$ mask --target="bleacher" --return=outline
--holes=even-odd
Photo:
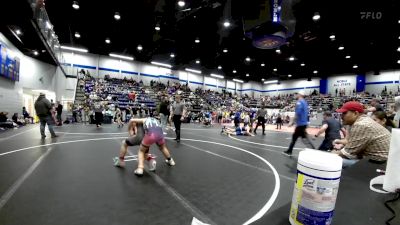
[[[229,108],[238,104],[248,108],[258,108],[264,105],[268,108],[279,109],[289,112],[294,110],[296,102],[295,94],[270,97],[264,97],[256,99],[245,95],[240,97],[227,93],[220,93],[212,91],[199,89],[192,91],[185,87],[178,84],[166,87],[166,85],[153,81],[149,87],[132,80],[112,79],[99,80],[91,79],[86,79],[84,92],[78,86],[76,90],[75,101],[76,104],[83,104],[92,101],[100,101],[107,102],[108,106],[112,104],[120,108],[124,109],[128,107],[135,108],[142,108],[155,109],[160,102],[162,96],[174,96],[177,91],[179,92],[187,106],[188,111],[195,112],[199,112],[205,109],[214,110],[217,108]],[[343,96],[339,97],[316,95],[310,95],[305,97],[310,107],[310,111],[320,112],[328,110],[333,110],[341,106],[344,102],[355,99],[364,104],[368,104],[375,96]],[[386,108],[389,104],[394,103],[394,97],[382,96],[380,103]],[[128,93],[132,91],[136,92],[136,97],[135,101],[130,101]]]
[[[95,101],[100,101],[107,102],[107,106],[112,104],[122,109],[129,107],[135,108],[137,109],[144,106],[150,109],[156,108],[156,102],[154,97],[154,93],[151,89],[144,87],[140,87],[138,83],[119,79],[109,79],[101,80],[89,79],[85,81],[85,90],[82,92],[78,86],[76,90],[75,100],[75,104],[92,103]],[[133,90],[136,94],[136,100],[132,102],[129,98],[127,94]],[[96,90],[96,88],[96,82],[98,86]]]

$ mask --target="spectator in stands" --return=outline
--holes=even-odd
[[[373,113],[377,111],[384,111],[384,109],[382,105],[380,104],[378,99],[372,99],[370,103],[371,107],[366,110],[366,112],[371,112]]]
[[[170,115],[170,121],[172,118],[174,123],[176,136],[175,140],[178,142],[180,142],[181,127],[181,121],[183,121],[186,113],[186,109],[184,103],[181,102],[181,96],[179,95],[178,94],[175,98],[175,103],[172,105]]]
[[[292,154],[293,149],[298,138],[298,137],[302,137],[303,142],[308,148],[315,149],[314,145],[311,142],[308,137],[306,130],[308,123],[308,115],[309,111],[307,102],[304,98],[305,94],[303,90],[297,93],[297,98],[298,100],[296,104],[295,115],[293,122],[288,126],[292,126],[294,121],[296,121],[296,127],[292,137],[292,140],[289,147],[287,151],[284,152],[285,155],[291,156]]]
[[[131,91],[128,95],[130,103],[131,102],[135,102],[136,96],[135,92],[133,91]]]
[[[56,107],[57,116],[58,126],[61,126],[62,124],[62,116],[61,118],[63,108],[62,103],[61,105],[60,101],[57,101],[57,109]]]
[[[325,133],[325,136],[323,141],[318,149],[320,150],[329,151],[333,149],[333,141],[337,139],[341,139],[340,131],[342,131],[344,135],[346,133],[345,132],[338,120],[337,120],[332,117],[332,113],[329,111],[323,113],[323,117],[322,126],[320,130],[315,135],[315,137],[317,137],[323,133]]]
[[[22,114],[25,120],[28,119],[30,120],[32,124],[34,123],[33,116],[32,118],[28,112],[27,113],[26,107],[23,107],[22,110]]]
[[[391,136],[389,131],[374,121],[369,117],[363,114],[364,110],[363,105],[358,102],[352,101],[344,104],[341,109],[337,110],[337,112],[342,113],[343,124],[351,126],[348,138],[343,140],[335,140],[333,144],[343,144],[346,146],[338,151],[333,151],[343,158],[343,167],[347,167],[356,163],[361,159],[366,156],[370,158],[370,161],[381,163],[387,160],[389,149]]]
[[[393,121],[388,118],[386,113],[382,111],[377,111],[373,114],[372,118],[373,120],[383,126],[390,132],[391,132],[394,125]]]
[[[47,125],[49,130],[52,138],[58,137],[55,133],[53,129],[54,120],[53,119],[51,114],[52,106],[48,99],[46,98],[44,93],[40,93],[40,94],[34,105],[36,113],[39,118],[40,124],[40,128],[41,138],[43,139],[46,137],[45,132],[45,127],[47,123]]]

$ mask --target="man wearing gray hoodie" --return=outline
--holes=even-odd
[[[45,132],[45,127],[47,123],[48,127],[48,128],[51,134],[52,139],[53,138],[57,137],[53,129],[54,120],[53,119],[50,111],[52,107],[50,101],[46,98],[44,93],[40,93],[40,94],[34,105],[36,113],[39,118],[40,122],[40,128],[41,138],[43,139],[46,137]]]

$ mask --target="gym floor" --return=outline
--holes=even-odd
[[[280,153],[286,149],[291,139],[291,132],[268,129],[265,136],[260,135],[262,129],[256,137],[230,137],[220,134],[221,127],[217,125],[209,128],[191,124],[183,124],[181,143],[173,142],[174,134],[172,130],[168,131],[167,144],[176,163],[173,168],[166,165],[162,156],[156,146],[151,147],[150,152],[157,155],[157,169],[155,173],[146,171],[143,177],[137,177],[132,173],[136,166],[136,160],[128,161],[125,168],[117,168],[113,166],[112,158],[117,156],[121,142],[127,136],[126,127],[118,129],[116,125],[106,125],[98,129],[94,125],[73,124],[55,128],[58,138],[41,140],[38,126],[34,125],[0,134],[0,224],[62,225],[83,224],[109,225],[114,224],[157,224],[190,225],[193,217],[205,223],[234,225],[244,223],[282,225],[289,224],[288,217],[296,174],[297,157],[299,150],[304,147],[300,139],[297,143],[293,158]],[[374,172],[378,168],[384,169],[385,165],[374,165],[365,160],[343,171],[333,224],[348,225],[382,225],[392,215],[382,203],[393,196],[377,194],[369,190],[369,180],[378,175]],[[136,155],[138,146],[130,148],[129,155]],[[322,139],[316,139],[315,146],[319,145]]]

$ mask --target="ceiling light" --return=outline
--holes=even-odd
[[[21,35],[22,33],[20,29],[16,29],[15,32],[17,35]]]
[[[77,32],[76,31],[75,36],[76,38],[80,38],[81,37],[79,33]]]
[[[218,66],[218,69],[221,70],[222,68],[222,66]]]
[[[296,59],[294,57],[290,57],[289,59],[290,61],[294,61]]]
[[[352,57],[349,55],[348,55],[344,58],[349,59]]]
[[[174,58],[175,56],[174,52],[173,54],[172,52],[170,55],[171,58]]]
[[[398,60],[397,63],[400,64],[400,60]]]
[[[356,65],[354,65],[353,68],[358,68],[358,66]]]
[[[231,71],[234,73],[237,73],[237,71],[235,70]]]
[[[80,7],[77,1],[73,1],[72,7],[76,10],[78,10]]]
[[[89,51],[87,49],[77,48],[65,46],[60,46],[62,50],[63,49],[68,50],[81,52],[85,52],[85,53]]]
[[[212,77],[223,79],[224,77],[224,76],[216,74],[210,74],[211,78]]]
[[[398,47],[397,51],[400,52],[400,47]]]
[[[226,53],[228,52],[228,49],[224,49],[223,52]]]
[[[273,80],[269,81],[265,81],[264,84],[269,84],[278,83],[278,80]]]
[[[120,20],[121,18],[120,14],[118,13],[120,12],[116,12],[114,16],[114,17],[116,20]]]
[[[34,49],[33,53],[35,56],[39,55],[39,52],[35,50]]]
[[[200,60],[196,60],[196,64],[200,64]]]
[[[143,48],[140,44],[139,46],[138,44],[137,49],[139,51],[143,50]]]
[[[160,30],[160,26],[158,25],[156,25],[155,28],[155,30],[159,31]]]
[[[261,67],[264,67],[266,65],[263,63],[262,62]]]
[[[342,50],[345,48],[342,46],[341,46],[337,49]]]
[[[199,38],[196,38],[195,41],[195,43],[200,43],[200,42]]]
[[[302,67],[306,65],[303,63],[300,64]]]
[[[230,27],[230,25],[231,25],[229,21],[226,21],[223,23],[224,27],[228,28],[226,27]]]
[[[109,56],[117,58],[130,60],[132,61],[135,59],[133,57],[127,56],[116,54],[110,53]]]
[[[110,44],[111,42],[109,38],[106,38],[105,41],[107,44]]]
[[[290,74],[288,74],[289,79],[291,77],[293,76]]]
[[[233,79],[233,81],[241,83],[245,83],[243,82],[245,81],[237,79]]]
[[[260,80],[265,81],[265,79],[263,78]]]
[[[331,40],[335,40],[335,35],[330,35],[330,37],[329,37]]]
[[[201,71],[200,70],[196,70],[187,68],[185,68],[186,71],[196,73],[201,74]]]
[[[315,12],[312,18],[314,21],[318,21],[320,18],[320,14],[317,12]]]
[[[247,73],[246,76],[247,77],[251,76]]]
[[[313,73],[316,74],[319,72],[316,70],[314,70]]]
[[[180,1],[182,0],[178,1],[178,6],[183,7],[185,6],[185,1]]]
[[[248,63],[249,61],[250,63],[251,59],[250,57],[246,57],[245,59]]]
[[[172,68],[172,65],[168,64],[161,63],[153,61],[151,61],[151,64],[165,67]]]
[[[281,52],[281,50],[280,49],[276,49],[276,53],[280,54]]]
[[[276,72],[277,70],[277,68],[275,68],[272,70]]]

